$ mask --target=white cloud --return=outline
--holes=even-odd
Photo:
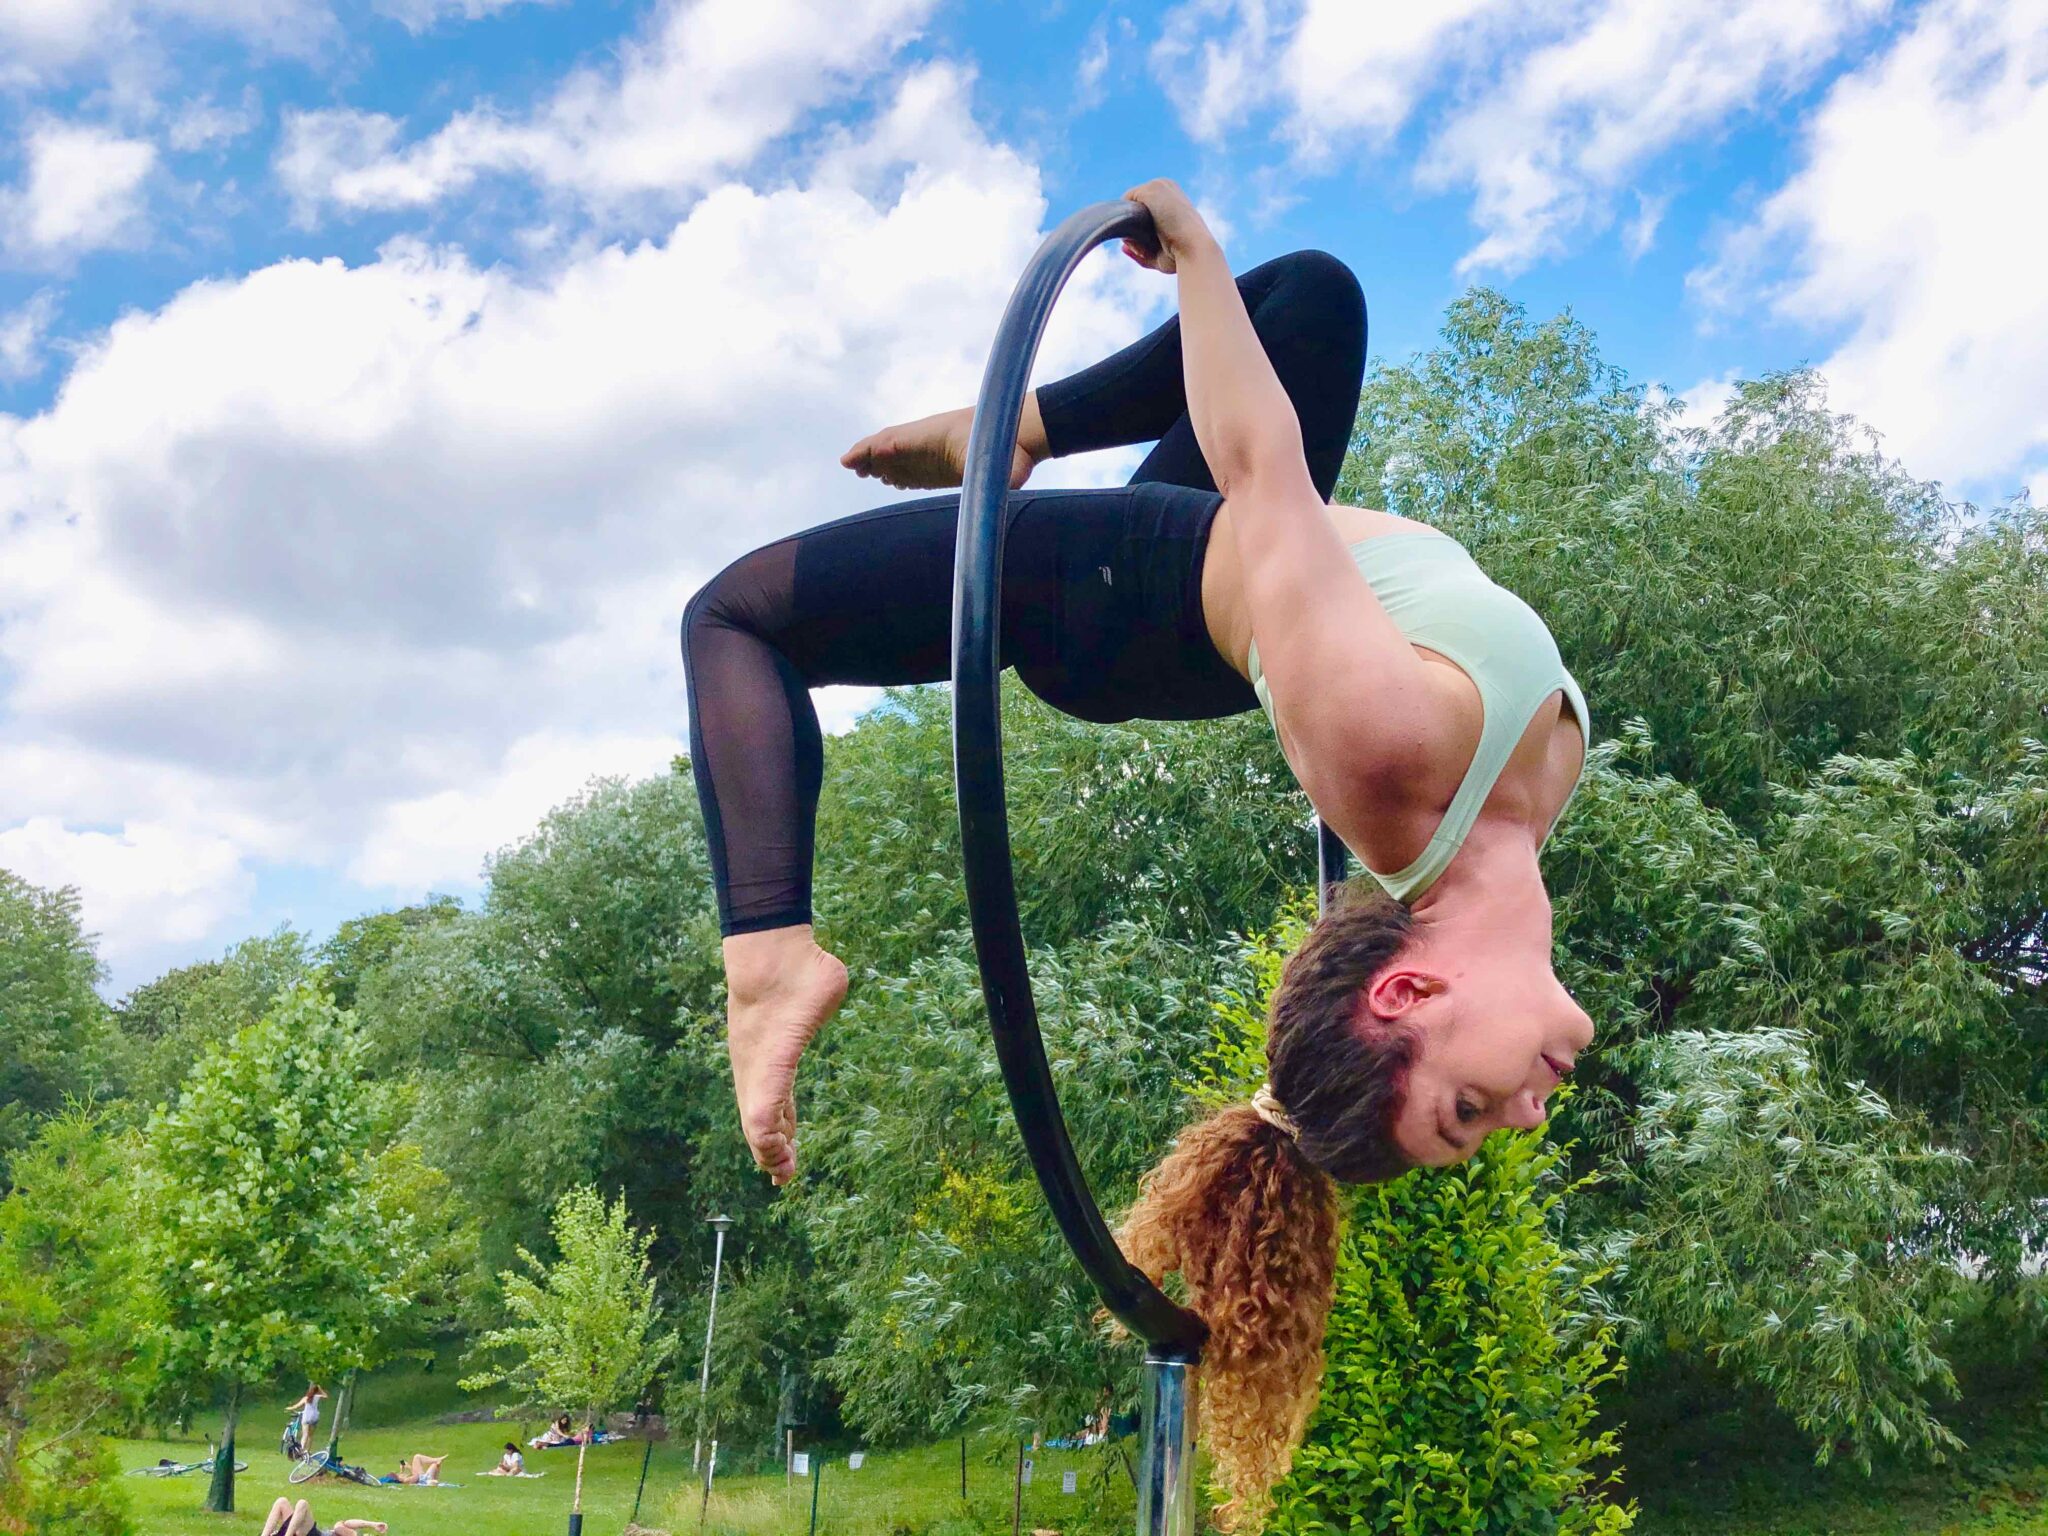
[[[1761,289],[1778,317],[1848,334],[1819,366],[1829,379],[1832,403],[1883,427],[1887,446],[1916,473],[1946,480],[2024,476],[2048,447],[2048,288],[2040,281],[2041,251],[2048,246],[2048,205],[2039,192],[2048,146],[2048,0],[1940,0],[1925,7],[1883,55],[1835,83],[1805,128],[1800,166],[1697,279],[1700,292],[1727,303]]]
[[[478,856],[593,772],[659,765],[684,739],[678,620],[689,593],[744,548],[886,497],[836,465],[843,447],[876,425],[971,400],[998,314],[1046,216],[1036,167],[979,131],[964,71],[935,65],[908,74],[863,129],[838,129],[812,144],[804,178],[768,191],[737,180],[713,188],[658,240],[566,250],[540,275],[477,265],[457,250],[393,241],[371,262],[295,260],[189,287],[156,310],[129,313],[84,347],[49,408],[25,420],[0,415],[0,669],[8,727],[0,752],[0,827],[166,828],[198,843],[225,839],[242,858],[418,887],[473,877]],[[1131,338],[1171,285],[1105,255],[1076,275],[1041,354],[1041,374],[1074,367]],[[820,701],[833,725],[873,697],[857,692]]]
[[[196,945],[243,910],[255,883],[231,840],[142,820],[131,820],[118,831],[72,828],[53,818],[37,817],[15,826],[0,828],[0,867],[45,888],[66,885],[78,887],[84,927],[101,935],[100,954],[110,967],[126,970],[163,951]]]
[[[14,310],[0,313],[0,383],[21,381],[36,376],[44,366],[43,343],[48,327],[56,312],[58,295],[52,290],[41,290]]]
[[[425,31],[445,20],[477,21],[524,3],[559,4],[563,0],[374,0],[373,8],[379,13],[398,21],[412,32]]]
[[[1085,37],[1075,71],[1075,97],[1072,110],[1077,113],[1086,113],[1101,105],[1108,95],[1107,81],[1117,52],[1131,48],[1137,36],[1136,26],[1127,16],[1112,17],[1106,14],[1093,24]],[[1112,43],[1112,20],[1116,39]]]
[[[1418,174],[1425,188],[1472,187],[1483,238],[1460,267],[1515,270],[1558,249],[1569,231],[1605,220],[1611,197],[1652,157],[1689,136],[1711,131],[1733,114],[1805,84],[1886,7],[1887,0],[1608,0],[1580,28],[1522,56],[1502,87],[1456,115],[1434,137]]]
[[[160,47],[168,33],[178,29],[235,36],[263,52],[285,55],[305,55],[336,35],[335,19],[325,0],[13,0],[0,6],[0,84],[25,85],[43,82],[90,65],[117,68]]]
[[[206,95],[180,103],[172,113],[165,136],[170,148],[181,152],[191,152],[213,148],[230,143],[252,132],[261,122],[261,105],[255,89],[252,85],[245,90],[239,103],[230,107],[221,105]]]
[[[1676,397],[1680,407],[1679,427],[1692,429],[1710,429],[1722,411],[1734,397],[1737,376],[1731,372],[1699,381]]]
[[[791,130],[808,111],[879,69],[909,40],[937,0],[665,0],[644,37],[621,48],[617,67],[589,67],[572,74],[537,112],[511,117],[486,104],[460,113],[426,138],[402,144],[402,124],[387,115],[343,109],[287,114],[276,171],[306,221],[328,204],[344,210],[423,206],[465,189],[483,175],[517,175],[612,215],[642,204],[679,207]]]
[[[1625,224],[1623,234],[1624,246],[1631,259],[1639,259],[1654,246],[1657,233],[1670,199],[1668,195],[1654,196],[1639,190],[1635,191],[1636,212]]]
[[[17,260],[50,261],[105,247],[134,243],[143,229],[144,184],[157,162],[155,145],[94,125],[44,120],[26,135],[27,166],[25,179],[18,188],[0,190],[0,237]]]
[[[1368,5],[1349,0],[1195,0],[1169,14],[1153,56],[1156,70],[1192,135],[1217,144],[1264,110],[1280,111],[1279,131],[1301,169],[1327,170],[1342,154],[1377,152],[1420,117],[1425,137],[1415,179],[1425,191],[1470,191],[1481,236],[1461,268],[1514,270],[1558,249],[1573,232],[1611,223],[1617,195],[1643,166],[1681,141],[1712,133],[1732,117],[1803,86],[1888,9],[1891,0],[1574,0],[1540,8],[1502,0],[1446,0],[1430,5]],[[1656,226],[1641,208],[1624,235],[1640,253]]]
[[[478,763],[461,784],[386,804],[376,815],[347,871],[352,879],[415,898],[448,883],[452,872],[476,873],[487,856],[529,834],[550,808],[564,801],[595,776],[644,777],[665,770],[678,748],[673,737],[658,734],[589,736],[540,733],[512,741],[496,762]]]

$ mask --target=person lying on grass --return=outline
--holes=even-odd
[[[280,1496],[275,1501],[262,1527],[260,1536],[365,1536],[365,1532],[383,1536],[388,1530],[387,1523],[367,1520],[345,1519],[328,1528],[318,1525],[308,1502],[302,1499],[295,1504]]]
[[[447,1456],[430,1456],[420,1453],[416,1453],[400,1463],[393,1479],[400,1484],[413,1485],[431,1484],[439,1481],[439,1470]]]

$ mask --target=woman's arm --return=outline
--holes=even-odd
[[[1424,663],[1378,601],[1336,530],[1306,467],[1297,417],[1251,323],[1221,248],[1173,184],[1153,182],[1126,194],[1153,209],[1162,249],[1131,254],[1148,265],[1178,274],[1189,419],[1219,488],[1227,499],[1249,616],[1282,745],[1301,785],[1324,818],[1352,841],[1371,825],[1422,800],[1440,736]]]

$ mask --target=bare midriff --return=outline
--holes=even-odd
[[[1579,725],[1559,690],[1536,713],[1487,799],[1482,815],[1528,822],[1540,837],[1573,791],[1583,766],[1584,744]],[[1460,666],[1425,646],[1412,646],[1436,688],[1437,704],[1456,728],[1445,736],[1445,761],[1415,806],[1424,839],[1447,808],[1478,747],[1483,719],[1479,690]],[[1244,596],[1230,506],[1226,500],[1217,513],[1207,545],[1201,587],[1205,624],[1218,652],[1248,680],[1252,625]],[[1325,509],[1345,544],[1399,533],[1435,533],[1427,524],[1381,511],[1330,504]]]

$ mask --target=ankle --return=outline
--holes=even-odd
[[[786,986],[789,979],[802,970],[819,950],[812,925],[805,924],[727,937],[723,943],[723,957],[729,998],[742,1004],[772,996]]]

